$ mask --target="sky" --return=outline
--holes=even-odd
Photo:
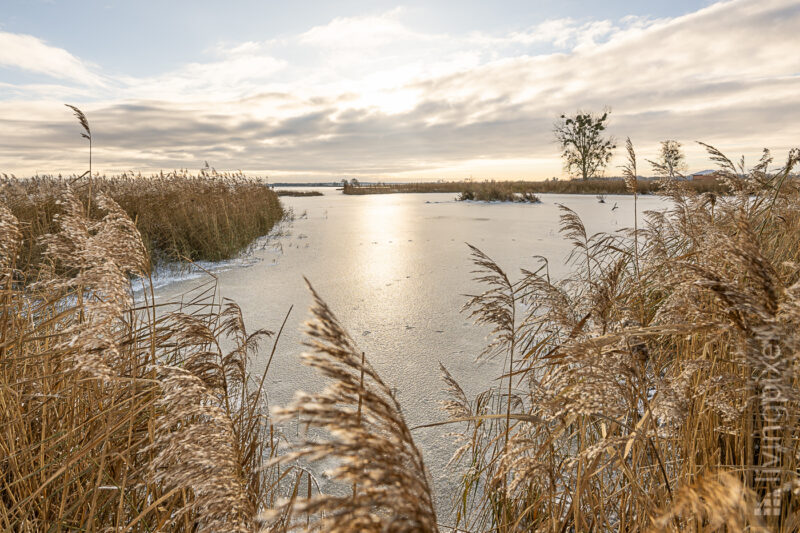
[[[356,177],[361,180],[540,179],[565,175],[552,128],[560,114],[610,109],[609,132],[620,146],[605,175],[619,175],[625,137],[630,137],[639,155],[641,175],[649,172],[645,159],[656,157],[660,140],[673,139],[682,143],[691,172],[713,167],[698,140],[711,144],[733,157],[755,163],[763,147],[771,149],[779,162],[800,139],[800,0],[665,1],[510,1],[450,0],[295,2],[235,1],[0,0],[0,174],[82,173],[86,168],[86,141],[65,102],[80,107],[87,115],[93,134],[93,169],[105,173],[201,168],[206,161],[218,170],[240,170],[276,181],[325,181]]]

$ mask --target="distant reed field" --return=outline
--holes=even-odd
[[[201,288],[182,305],[154,304],[148,290],[144,302],[132,300],[130,278],[145,273],[148,253],[134,219],[100,187],[89,200],[65,188],[50,232],[42,240],[44,264],[31,284],[18,260],[24,249],[23,226],[5,203],[0,203],[0,493],[0,529],[12,531],[283,531],[384,532],[453,531],[485,532],[652,531],[797,531],[800,526],[800,250],[800,187],[790,174],[800,161],[798,149],[776,164],[767,151],[754,168],[740,167],[709,146],[727,194],[699,193],[682,182],[666,181],[661,191],[673,201],[666,212],[635,213],[628,231],[592,235],[574,211],[561,206],[561,235],[572,245],[572,274],[564,279],[551,279],[546,260],[538,269],[512,272],[473,246],[468,249],[483,290],[466,298],[463,311],[492,334],[477,358],[503,358],[504,374],[487,378],[487,390],[470,398],[442,365],[443,411],[428,424],[459,445],[451,464],[460,468],[460,487],[450,501],[433,502],[431,478],[392,387],[353,338],[322,297],[314,290],[303,363],[317,370],[329,383],[321,393],[299,393],[290,405],[267,412],[268,371],[279,335],[267,330],[248,331],[237,304],[216,299],[213,285]],[[636,198],[640,192],[635,151],[629,141],[624,186]],[[288,419],[316,429],[299,441],[286,438],[277,428]],[[339,485],[335,493],[321,493],[313,480],[321,472]],[[254,376],[249,363],[254,356],[267,360],[264,373]],[[280,316],[269,327],[280,332]]]
[[[631,194],[623,179],[592,178],[585,180],[580,179],[535,181],[460,181],[425,183],[412,183],[356,186],[349,183],[343,187],[343,193],[353,195],[404,193],[455,193],[474,197],[481,196],[484,201],[515,201],[520,195],[542,193],[577,194]],[[697,193],[710,192],[723,193],[728,189],[720,182],[709,180],[705,181],[684,181],[685,187]],[[654,194],[660,189],[660,182],[656,180],[640,180],[638,194]]]
[[[283,190],[279,189],[275,191],[278,196],[300,197],[317,196],[322,196],[323,194],[322,192],[314,190],[309,191]]]
[[[25,179],[6,178],[0,181],[0,198],[19,222],[23,240],[19,266],[23,268],[40,260],[44,247],[37,239],[56,230],[54,219],[59,210],[58,204],[68,185],[92,217],[98,213],[96,204],[89,201],[90,191],[104,193],[114,200],[134,222],[141,235],[149,257],[156,263],[186,259],[216,261],[233,257],[258,238],[267,234],[284,215],[284,211],[276,195],[265,182],[236,173],[221,173],[203,170],[196,174],[180,171],[148,176],[126,174],[88,178],[37,177]]]

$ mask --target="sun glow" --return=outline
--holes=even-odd
[[[405,249],[411,230],[411,224],[401,199],[394,195],[375,195],[362,198],[366,202],[372,203],[369,207],[359,211],[361,216],[358,220],[358,231],[362,237],[359,256],[359,267],[365,272],[363,278],[371,283],[374,288],[380,288],[402,276],[410,270],[409,257]]]

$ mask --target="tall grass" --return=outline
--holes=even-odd
[[[133,222],[111,198],[100,192],[94,202],[102,219],[87,219],[84,206],[67,188],[61,200],[62,211],[54,221],[60,230],[45,238],[45,264],[31,284],[15,261],[24,239],[20,224],[6,206],[0,206],[0,299],[0,401],[3,407],[0,429],[0,528],[7,531],[100,530],[250,531],[254,512],[264,506],[274,471],[258,470],[263,458],[274,446],[262,396],[256,391],[259,377],[249,374],[248,363],[260,339],[270,335],[269,331],[246,332],[237,306],[216,302],[213,290],[195,295],[190,305],[159,308],[147,300],[144,304],[131,300],[130,275],[146,275],[147,261],[146,249]],[[223,341],[232,348],[222,350]]]
[[[195,175],[182,171],[146,176],[127,174],[86,178],[37,177],[25,179],[5,178],[0,181],[0,198],[19,222],[24,239],[18,265],[23,269],[39,263],[44,250],[38,238],[56,230],[55,217],[59,210],[59,200],[68,188],[89,210],[90,217],[99,213],[89,200],[92,189],[107,195],[115,201],[134,222],[141,235],[148,253],[154,262],[175,261],[183,259],[216,261],[233,257],[259,237],[267,234],[284,215],[284,211],[276,195],[265,182],[236,173],[230,174],[203,170]]]
[[[574,247],[572,276],[554,282],[545,268],[513,277],[479,250],[472,248],[477,278],[487,289],[469,299],[467,308],[478,323],[489,325],[493,339],[481,356],[505,358],[506,368],[493,387],[469,400],[453,376],[443,368],[445,383],[452,397],[444,406],[451,420],[427,425],[460,427],[456,460],[465,468],[460,493],[453,496],[456,527],[468,531],[519,531],[760,530],[795,531],[800,525],[798,464],[800,379],[795,359],[800,342],[800,249],[800,189],[789,177],[800,156],[795,149],[783,166],[771,171],[769,153],[752,169],[737,165],[709,146],[711,157],[721,166],[728,195],[699,194],[684,182],[665,182],[663,192],[673,200],[668,213],[646,213],[628,233],[591,235],[576,213],[562,206],[562,232]],[[341,403],[301,397],[291,412],[311,412],[324,425]],[[340,427],[332,444],[318,449],[316,458],[337,457],[342,442],[358,447],[356,433]],[[628,189],[638,194],[633,146],[629,142]],[[318,365],[338,388],[349,381],[318,360]],[[331,318],[321,317],[317,330],[329,332],[341,327]],[[364,468],[363,476],[382,480],[382,475]],[[373,466],[391,473],[401,464]],[[301,499],[294,503],[308,510],[310,503]],[[372,391],[354,390],[364,398]]]
[[[797,185],[786,180],[800,155],[794,150],[783,167],[769,173],[769,155],[745,174],[712,148],[712,157],[722,162],[731,197],[700,196],[677,181],[666,186],[674,205],[669,213],[646,213],[642,229],[629,235],[590,235],[574,213],[564,213],[562,230],[575,247],[573,276],[553,284],[545,272],[524,272],[503,290],[510,296],[498,303],[494,288],[474,298],[481,320],[496,324],[496,344],[508,351],[521,346],[503,378],[514,381],[514,389],[493,388],[473,402],[469,410],[477,414],[468,424],[464,493],[459,496],[461,525],[470,530],[624,530],[700,528],[796,530],[800,519],[800,500],[794,497],[798,468],[798,377],[791,355],[798,344],[798,242],[800,238]],[[504,270],[483,256],[477,259],[481,279],[506,278]],[[516,328],[508,326],[520,300],[528,307]],[[635,177],[635,156],[629,144],[630,175]],[[492,424],[492,415],[506,418],[506,424]],[[633,177],[627,185],[636,191]]]
[[[262,374],[253,374],[250,362],[264,342],[273,355],[288,314],[277,334],[265,329],[247,331],[240,308],[233,302],[219,300],[214,280],[193,290],[176,303],[153,303],[151,284],[134,302],[131,279],[147,279],[148,255],[138,229],[118,204],[102,191],[94,199],[97,217],[86,217],[87,207],[67,185],[60,200],[54,233],[43,236],[43,265],[33,270],[37,277],[31,281],[15,262],[24,243],[21,225],[7,207],[0,203],[0,403],[0,528],[4,531],[254,531],[258,513],[276,505],[277,499],[296,490],[295,465],[266,467],[264,462],[276,455],[280,433],[272,424],[265,399],[267,364]]]
[[[469,297],[465,309],[492,334],[480,357],[505,359],[504,371],[484,393],[470,399],[444,366],[446,420],[432,423],[460,444],[453,460],[464,468],[459,494],[453,494],[455,527],[463,531],[796,531],[800,525],[798,444],[800,313],[800,188],[788,176],[800,159],[796,150],[775,170],[768,152],[753,169],[745,169],[709,146],[711,157],[721,165],[729,195],[699,194],[680,182],[664,183],[673,206],[666,212],[644,213],[629,232],[592,235],[576,213],[562,206],[562,234],[573,246],[573,275],[553,281],[546,268],[512,275],[477,248],[471,248],[476,278],[485,290]],[[147,250],[131,217],[103,191],[95,195],[96,216],[87,216],[87,205],[66,188],[55,223],[57,230],[43,239],[45,264],[31,284],[16,259],[23,241],[22,227],[7,206],[0,207],[0,403],[0,526],[11,531],[85,530],[146,531],[438,531],[440,527],[424,461],[391,388],[316,291],[303,361],[324,375],[330,386],[318,394],[299,394],[290,406],[275,413],[280,419],[300,419],[322,431],[278,453],[276,430],[262,400],[266,374],[251,375],[249,362],[270,331],[247,332],[239,307],[216,299],[213,286],[176,307],[131,300],[130,274],[146,274]],[[326,464],[338,490],[313,494],[311,476],[299,462]]]

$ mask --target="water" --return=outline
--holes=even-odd
[[[409,426],[446,419],[438,404],[444,397],[438,366],[442,361],[470,397],[495,385],[504,365],[502,360],[475,363],[486,341],[486,329],[475,327],[461,309],[467,298],[463,295],[478,293],[482,288],[474,282],[467,242],[481,249],[516,279],[520,268],[534,269],[542,264],[534,256],[547,256],[553,278],[565,275],[569,267],[564,262],[571,248],[559,235],[559,202],[578,212],[590,232],[614,232],[633,225],[633,198],[629,196],[608,196],[602,205],[591,195],[541,195],[542,204],[497,204],[454,202],[454,194],[403,194],[347,196],[328,188],[325,193],[323,197],[282,197],[284,204],[292,208],[296,218],[283,235],[244,259],[226,263],[215,272],[222,295],[235,301],[242,307],[249,330],[265,327],[277,331],[290,305],[294,305],[266,380],[270,404],[287,405],[296,390],[317,391],[322,384],[312,371],[298,363],[303,336],[300,330],[311,301],[303,280],[305,275],[333,310],[385,381],[395,387]],[[458,472],[445,466],[455,448],[451,438],[443,435],[456,428],[438,427],[413,432],[436,484],[437,502],[443,517],[449,507],[449,490],[457,481]],[[172,299],[199,283],[197,278],[173,283],[157,290],[160,300]],[[639,197],[639,211],[665,208],[665,201],[655,196]],[[263,368],[269,347],[253,363],[256,373]]]

